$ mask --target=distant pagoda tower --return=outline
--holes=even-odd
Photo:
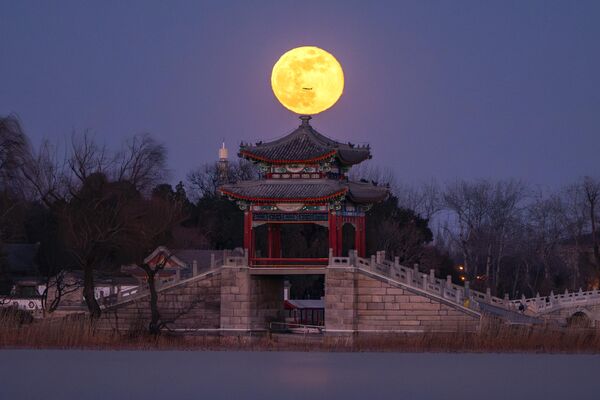
[[[219,184],[224,184],[229,182],[229,167],[228,154],[228,150],[225,146],[225,143],[223,142],[221,147],[218,152],[219,158],[218,164],[217,164]]]
[[[241,143],[239,156],[256,163],[261,172],[261,179],[222,185],[219,189],[220,193],[235,201],[244,212],[244,247],[248,252],[252,266],[282,266],[288,261],[296,265],[304,259],[281,259],[281,237],[280,228],[281,224],[312,223],[325,226],[329,229],[328,240],[333,256],[342,256],[342,232],[345,224],[351,224],[355,230],[354,248],[362,258],[366,255],[365,214],[373,203],[383,201],[388,195],[388,189],[368,183],[351,182],[348,178],[348,172],[352,166],[371,158],[370,147],[337,142],[317,132],[309,123],[311,116],[301,116],[301,125],[286,137],[270,142],[259,142],[254,145]],[[255,258],[255,227],[267,224],[268,240],[268,258]]]

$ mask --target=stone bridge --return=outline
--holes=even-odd
[[[600,291],[578,292],[515,300],[491,296],[490,292],[482,293],[470,289],[467,282],[464,286],[453,284],[449,276],[444,279],[436,277],[433,270],[425,274],[416,267],[410,268],[399,264],[398,260],[387,260],[383,251],[369,258],[358,257],[355,251],[351,251],[349,257],[329,257],[327,265],[307,268],[301,266],[260,268],[249,266],[247,256],[228,256],[224,252],[222,258],[213,257],[210,266],[199,267],[195,264],[190,270],[178,272],[170,282],[163,283],[159,288],[159,309],[168,329],[180,332],[211,333],[240,333],[266,330],[270,322],[281,321],[283,313],[283,284],[285,276],[296,274],[321,274],[325,276],[325,333],[332,335],[362,333],[374,333],[477,330],[483,314],[499,316],[511,323],[530,324],[549,322],[563,326],[577,317],[593,327],[600,318]],[[139,288],[104,299],[102,327],[121,330],[146,325],[150,314],[147,289]]]

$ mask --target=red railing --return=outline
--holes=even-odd
[[[274,268],[297,267],[322,267],[327,266],[329,259],[327,258],[250,258],[250,266],[253,267],[269,268],[274,267]]]

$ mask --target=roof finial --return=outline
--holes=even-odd
[[[302,123],[301,125],[304,126],[309,126],[309,120],[313,118],[309,115],[301,115],[299,118],[301,119]]]

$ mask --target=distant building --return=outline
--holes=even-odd
[[[209,270],[218,261],[231,254],[242,255],[243,251],[240,249],[236,251],[203,250],[201,249],[175,249],[171,250],[163,246],[159,246],[150,254],[143,261],[154,269],[163,263],[162,270],[157,273],[158,279],[161,283],[167,283],[171,281],[182,279],[196,275],[204,270]],[[126,265],[121,267],[121,272],[128,274],[137,279],[140,284],[146,284],[146,274],[138,265]]]
[[[324,315],[325,305],[323,299],[313,300],[289,300],[284,300],[284,308],[286,312],[286,322],[290,323],[320,326],[324,325]]]
[[[0,306],[5,307],[12,307],[33,312],[37,310],[41,310],[41,300],[45,287],[44,281],[40,276],[37,260],[37,256],[39,249],[39,243],[32,244],[26,243],[19,243],[15,244],[4,244],[1,249],[2,255],[2,267],[0,279]]]
[[[219,185],[223,184],[228,183],[229,179],[229,167],[228,154],[228,150],[225,146],[224,141],[218,153],[219,157],[218,165],[218,169]]]

